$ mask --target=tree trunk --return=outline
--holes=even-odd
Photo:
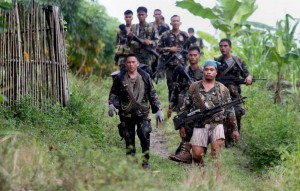
[[[281,103],[281,81],[282,77],[281,66],[279,66],[278,69],[277,76],[277,80],[275,92],[274,103],[277,104]]]
[[[81,72],[84,67],[86,63],[86,58],[88,57],[85,55],[79,69],[77,71],[75,75],[76,76],[78,76],[79,72],[80,74]]]

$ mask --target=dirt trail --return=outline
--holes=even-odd
[[[166,140],[163,129],[161,128],[157,128],[153,126],[152,131],[150,138],[150,151],[152,154],[161,156],[165,158],[167,158],[170,154],[170,153],[167,148],[166,144]]]

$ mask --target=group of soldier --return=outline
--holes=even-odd
[[[188,113],[198,111],[209,111],[219,105],[225,105],[236,99],[241,99],[241,83],[234,83],[232,79],[242,79],[245,85],[252,85],[252,77],[249,73],[246,65],[239,57],[231,55],[231,41],[223,38],[219,43],[221,56],[212,60],[207,60],[202,68],[199,63],[202,52],[203,44],[202,39],[195,37],[193,28],[189,28],[188,33],[180,29],[181,21],[179,15],[172,15],[171,20],[171,28],[164,22],[161,10],[155,8],[154,13],[155,22],[150,23],[146,22],[147,14],[147,8],[142,6],[137,9],[138,24],[132,24],[133,12],[129,10],[124,11],[125,25],[120,26],[116,41],[115,61],[121,71],[113,76],[113,83],[109,96],[109,116],[113,116],[117,111],[121,122],[118,126],[120,135],[126,142],[126,155],[136,156],[135,137],[135,130],[139,138],[143,154],[142,168],[149,169],[149,155],[151,124],[149,117],[150,107],[158,121],[163,122],[164,116],[158,96],[152,82],[163,71],[167,81],[169,105],[166,117],[171,118],[173,112],[182,113]],[[170,160],[187,163],[194,163],[200,166],[204,165],[203,157],[206,152],[208,144],[211,144],[211,154],[213,158],[219,159],[221,146],[225,139],[225,146],[229,147],[239,139],[239,133],[241,126],[241,118],[245,111],[240,104],[228,107],[224,107],[218,112],[208,117],[180,125],[179,132],[182,141],[175,153],[169,156]]]

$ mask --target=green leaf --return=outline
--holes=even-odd
[[[218,44],[218,40],[213,36],[205,32],[199,31],[198,30],[197,35],[207,42],[208,43],[212,45],[214,45]]]
[[[4,96],[0,94],[0,102],[2,103],[8,100],[7,99],[5,96]]]
[[[285,48],[281,37],[280,37],[278,38],[277,39],[276,48],[279,55],[283,57],[286,52],[286,49]]]
[[[252,26],[259,29],[270,31],[275,30],[275,28],[266,24],[258,22],[246,21],[242,21],[244,22],[239,23],[239,25],[249,27],[247,26]]]
[[[220,15],[221,17],[230,22],[231,21],[232,21],[236,14],[238,10],[241,5],[241,2],[240,2],[236,0],[219,0],[218,3],[219,1],[222,11],[222,15]]]
[[[204,8],[200,3],[196,3],[192,0],[185,0],[181,1],[176,1],[176,6],[186,9],[193,14],[197,16],[199,16],[203,18],[212,19],[216,19],[219,17],[211,10],[213,9],[208,8]]]
[[[7,2],[1,2],[0,4],[0,8],[5,10],[9,10],[11,8],[11,4]]]

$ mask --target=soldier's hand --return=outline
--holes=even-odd
[[[233,131],[232,134],[235,144],[236,143],[239,141],[239,132],[237,131]]]
[[[180,137],[185,138],[183,137],[187,137],[186,136],[185,128],[184,127],[180,127],[179,131]]]
[[[174,46],[170,48],[170,52],[174,53],[177,52],[181,51],[181,48],[179,48]]]
[[[158,119],[161,123],[164,119],[164,115],[162,111],[160,109],[156,114],[156,119]]]
[[[171,108],[169,108],[167,114],[168,120],[172,115],[173,109]]]
[[[133,37],[133,33],[130,31],[128,31],[127,36],[132,37]]]
[[[114,113],[118,112],[117,111],[117,110],[113,104],[110,104],[109,106],[108,115],[111,117],[113,117]]]
[[[250,75],[248,75],[245,80],[246,84],[247,85],[251,85],[252,83],[253,77]]]
[[[152,41],[148,39],[144,39],[143,42],[143,44],[148,45],[152,44],[153,42]]]

